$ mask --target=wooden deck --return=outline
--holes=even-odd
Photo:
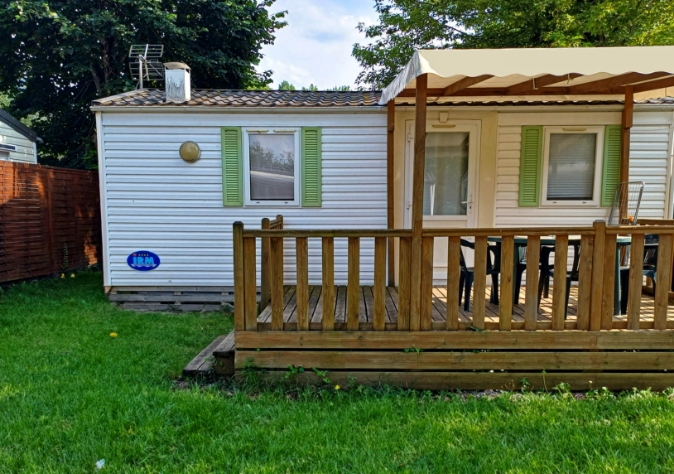
[[[360,305],[359,318],[361,323],[372,323],[374,309],[373,286],[362,286],[360,294]],[[440,323],[445,321],[446,312],[447,290],[446,286],[434,286],[433,293],[432,321]],[[311,323],[321,323],[322,303],[322,286],[309,286],[309,317]],[[284,286],[284,323],[296,323],[296,297],[296,286]],[[398,293],[396,288],[388,286],[386,294],[386,323],[396,323],[398,314]],[[346,323],[346,286],[335,286],[335,323]],[[499,324],[499,306],[490,302],[491,288],[488,284],[486,291],[485,314],[485,323]],[[538,313],[538,322],[551,322],[553,289],[551,285],[548,298],[542,298]],[[654,309],[654,297],[642,293],[641,302],[641,322],[653,321]],[[577,308],[578,286],[572,286],[570,294],[567,320],[567,325],[571,325],[576,321]],[[519,304],[513,306],[513,322],[524,322],[524,312],[525,286],[520,289]],[[470,310],[465,312],[462,305],[459,313],[460,321],[469,326],[472,321],[472,299]],[[271,306],[267,306],[258,317],[258,323],[269,323],[271,318]],[[668,320],[674,321],[674,305],[669,304],[668,309]],[[614,321],[626,321],[627,315],[614,315]]]

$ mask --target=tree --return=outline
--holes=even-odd
[[[273,43],[275,30],[284,26],[283,13],[270,14],[268,10],[275,0],[11,0],[4,0],[0,9],[0,59],[0,93],[7,93],[12,100],[8,111],[19,118],[35,114],[32,126],[45,142],[40,148],[41,161],[71,167],[95,167],[96,151],[94,117],[88,107],[93,99],[131,90],[135,87],[128,73],[128,49],[133,44],[164,44],[165,50],[163,61],[183,61],[191,66],[193,88],[231,88],[260,87],[271,82],[271,71],[257,73],[254,67],[261,59],[260,51],[263,45]]]
[[[648,45],[674,44],[674,3],[670,0],[398,0],[375,0],[375,8],[379,15],[379,23],[371,26],[360,24],[358,28],[372,43],[354,45],[353,54],[363,68],[356,82],[364,88],[381,88],[387,85],[404,66],[417,48],[497,48]]]
[[[301,90],[304,91],[317,91],[319,90],[317,86],[316,87],[313,83],[306,87],[302,87]]]
[[[283,80],[280,84],[279,82],[278,90],[281,91],[294,91],[296,90],[295,86],[290,83],[286,80]]]
[[[342,92],[351,90],[351,87],[348,85],[344,85],[340,86],[336,86],[330,89],[327,90],[331,91],[340,91]]]

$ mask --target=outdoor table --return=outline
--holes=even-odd
[[[614,315],[621,315],[620,304],[620,258],[621,248],[631,244],[631,236],[617,236],[616,245],[615,271],[614,286]],[[527,246],[528,240],[528,236],[515,236],[514,239],[515,252],[514,250],[513,275],[515,277],[520,256],[519,249]],[[570,235],[568,239],[568,245],[574,247],[574,264],[579,257],[579,251],[581,239],[581,235]],[[540,241],[541,246],[554,246],[556,242],[555,235],[549,236],[541,236]],[[502,236],[490,236],[487,240],[501,246]],[[517,300],[515,284],[513,286],[513,301]]]

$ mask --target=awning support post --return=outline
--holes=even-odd
[[[420,331],[421,297],[421,272],[422,248],[423,203],[426,138],[427,87],[428,75],[422,74],[416,78],[415,123],[413,174],[412,203],[412,238],[410,279],[411,283],[410,312],[410,331]]]

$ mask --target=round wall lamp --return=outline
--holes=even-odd
[[[185,162],[192,163],[196,162],[200,158],[200,154],[201,150],[197,143],[191,141],[187,141],[181,144],[179,151],[181,157]]]

